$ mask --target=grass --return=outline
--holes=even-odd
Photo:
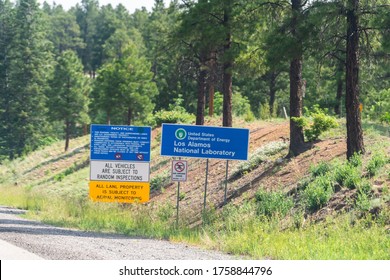
[[[282,191],[274,192],[258,191],[254,199],[245,199],[237,206],[229,204],[221,209],[208,209],[205,222],[200,226],[189,225],[187,221],[192,219],[183,215],[177,228],[175,223],[176,207],[169,202],[151,203],[145,205],[137,204],[92,203],[88,197],[88,186],[89,168],[85,166],[88,155],[88,137],[80,138],[72,141],[74,150],[64,154],[62,142],[40,150],[22,159],[5,162],[0,167],[0,204],[28,209],[27,217],[60,226],[77,228],[90,231],[114,232],[132,236],[142,236],[188,243],[211,249],[215,249],[255,259],[374,259],[390,259],[390,237],[389,233],[390,217],[389,201],[390,163],[386,153],[390,147],[383,141],[377,141],[381,136],[371,131],[373,141],[368,141],[367,155],[355,158],[349,163],[340,160],[323,162],[308,169],[308,177],[294,197],[287,197]],[[319,222],[310,220],[310,214],[327,205],[336,192],[334,188],[337,184],[346,191],[354,193],[351,197],[351,210],[328,218]],[[279,142],[267,145],[252,154],[248,165],[238,165],[237,172],[242,176],[254,169],[252,163],[277,158],[286,149],[287,145]],[[164,185],[169,175],[159,168],[166,164],[165,160],[155,162],[160,166],[151,168],[161,176],[151,176],[157,190]],[[381,195],[373,196],[374,186],[376,182],[381,182]],[[372,215],[368,212],[377,206],[380,211]],[[186,192],[186,201],[191,191]]]

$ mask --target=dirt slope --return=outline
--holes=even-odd
[[[234,124],[238,127],[250,128],[250,155],[254,155],[255,151],[272,143],[284,143],[284,148],[275,154],[266,158],[255,168],[238,175],[233,174],[242,161],[229,161],[227,197],[227,202],[238,204],[244,199],[251,199],[259,188],[270,190],[282,190],[287,193],[294,193],[300,180],[309,174],[309,167],[321,161],[329,161],[336,158],[345,158],[346,150],[345,138],[339,136],[326,138],[313,144],[304,152],[296,157],[290,159],[286,159],[289,136],[289,121],[279,121],[246,123],[242,121]],[[62,192],[66,195],[75,193],[74,188],[80,195],[88,196],[89,166],[89,135],[71,141],[71,148],[67,153],[63,153],[63,143],[59,143],[36,152],[26,158],[17,160],[9,163],[0,169],[0,184],[28,186],[47,192],[52,191],[58,193]],[[180,212],[181,220],[191,224],[199,222],[204,205],[204,199],[206,176],[206,159],[187,158],[189,165],[188,181],[180,184]],[[170,182],[171,158],[160,156],[160,146],[161,128],[157,128],[152,131],[151,180],[161,179],[151,191],[151,201],[147,205],[151,206],[169,204],[176,206],[177,192],[177,183]],[[207,188],[206,205],[207,209],[219,209],[224,205],[226,160],[209,160],[209,169],[207,181]],[[346,207],[348,198],[354,195],[354,191],[339,190],[327,205],[315,214],[323,216]],[[382,187],[390,185],[390,176],[375,182],[376,192],[380,192]],[[216,125],[216,119],[204,125]],[[372,138],[366,138],[366,144],[372,144]],[[380,141],[388,141],[389,137],[383,136]]]
[[[344,157],[346,152],[346,145],[344,139],[330,139],[316,143],[311,149],[292,159],[286,159],[287,149],[282,150],[277,156],[261,164],[255,169],[240,177],[228,180],[227,202],[239,203],[243,198],[247,199],[253,197],[258,188],[264,188],[269,190],[282,189],[287,193],[296,187],[298,181],[307,175],[310,166],[321,161],[328,161],[337,157]],[[206,159],[187,159],[189,164],[188,181],[180,185],[181,198],[180,205],[182,215],[187,220],[198,221],[204,206],[204,199],[206,172]],[[251,124],[242,126],[250,129],[250,153],[259,148],[271,142],[284,141],[288,145],[289,129],[288,121],[287,122],[271,123]],[[209,170],[207,184],[207,192],[206,207],[213,207],[220,208],[224,203],[226,160],[209,160]],[[151,202],[160,203],[169,202],[176,206],[177,192],[177,183],[168,183],[162,191],[153,191]],[[158,157],[153,161],[152,166],[159,166],[158,170],[154,170],[155,174],[170,170],[171,159]],[[229,161],[228,178],[232,178],[232,172],[240,162],[236,161]],[[155,136],[159,136],[160,130],[154,130]]]

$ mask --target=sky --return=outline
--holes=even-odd
[[[137,8],[140,9],[143,7],[147,8],[150,12],[154,4],[154,0],[99,0],[99,5],[101,6],[105,5],[110,4],[114,7],[115,7],[120,3],[125,6],[130,13],[133,13]],[[54,1],[57,5],[62,5],[65,10],[67,10],[71,7],[75,6],[77,3],[81,3],[81,0],[47,0],[45,1],[50,4],[51,6]],[[42,4],[45,0],[39,0],[38,2]],[[166,4],[170,1],[165,1]]]

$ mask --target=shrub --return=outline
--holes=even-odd
[[[381,122],[388,124],[390,124],[390,112],[385,112],[381,117],[381,119],[380,117]]]
[[[319,164],[310,167],[310,171],[313,177],[317,177],[323,175],[324,175],[330,171],[331,171],[331,167],[329,163],[325,162],[320,162]]]
[[[355,205],[356,209],[362,212],[367,212],[371,207],[370,199],[368,194],[364,192],[359,191],[358,193],[357,191],[357,196],[355,201]]]
[[[368,174],[368,176],[372,177],[372,176],[376,175],[380,168],[384,166],[387,162],[388,160],[385,155],[381,154],[375,154],[369,161],[366,167],[366,170]]]
[[[323,207],[329,201],[332,196],[334,192],[333,187],[333,182],[329,176],[318,176],[315,180],[308,184],[306,188],[303,190],[302,195],[303,201],[307,209],[311,211],[315,211]]]
[[[181,110],[176,110],[168,111],[166,110],[157,111],[154,115],[149,117],[146,122],[149,125],[153,127],[160,126],[164,123],[189,123],[193,122],[194,118],[194,115],[193,115]]]
[[[170,179],[170,176],[168,172],[162,172],[162,173],[155,175],[151,178],[150,183],[150,187],[151,191],[154,190],[159,190],[169,183]]]
[[[359,169],[348,162],[346,163],[335,166],[334,176],[334,180],[341,186],[342,186],[346,187],[350,189],[354,189],[358,186],[361,181],[361,173]]]
[[[179,97],[176,99],[174,103],[169,105],[169,109],[167,110],[161,110],[148,117],[146,121],[147,124],[153,127],[159,126],[163,123],[190,123],[194,121],[195,117],[194,115],[187,113],[185,109],[182,105],[183,101],[183,100],[180,94]]]
[[[304,134],[308,141],[313,141],[317,140],[322,133],[329,130],[329,129],[337,127],[338,125],[336,118],[331,116],[327,115],[325,110],[320,109],[317,104],[314,108],[312,112],[307,113],[308,116],[298,117],[292,117],[292,119],[296,124],[304,129]]]
[[[275,192],[268,192],[261,189],[256,193],[255,197],[257,208],[257,215],[264,215],[268,217],[279,216],[283,217],[287,215],[287,214],[291,209],[294,205],[292,198],[288,197],[281,191]]]

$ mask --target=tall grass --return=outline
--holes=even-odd
[[[373,209],[373,183],[378,178],[387,185],[390,179],[389,166],[389,157],[384,153],[372,153],[376,156],[358,156],[349,162],[342,161],[323,162],[311,168],[306,182],[302,182],[294,198],[288,197],[282,192],[267,192],[259,190],[253,200],[245,200],[239,205],[228,205],[220,209],[212,209],[204,215],[205,220],[202,225],[187,225],[184,215],[177,228],[175,221],[176,208],[168,202],[126,205],[110,203],[94,203],[88,199],[88,168],[70,168],[53,171],[43,169],[52,163],[56,163],[71,156],[62,153],[62,143],[53,150],[45,149],[24,159],[4,163],[1,169],[0,204],[31,210],[27,212],[28,217],[59,226],[78,228],[83,230],[121,233],[126,235],[151,237],[186,242],[255,259],[390,259],[390,234],[388,228],[390,224],[389,187],[383,186],[379,210],[372,215],[368,212]],[[336,187],[355,193],[350,202],[353,210],[348,213],[343,213],[320,222],[313,222],[306,216],[326,205],[337,191]],[[238,165],[236,176],[249,172],[270,158],[277,158],[286,148],[288,144],[281,142],[274,142],[254,152],[247,165]],[[162,172],[160,177],[154,180],[156,190],[163,185],[167,175]],[[79,142],[81,148],[85,147],[86,138]],[[79,156],[80,163],[84,161],[86,157]]]

